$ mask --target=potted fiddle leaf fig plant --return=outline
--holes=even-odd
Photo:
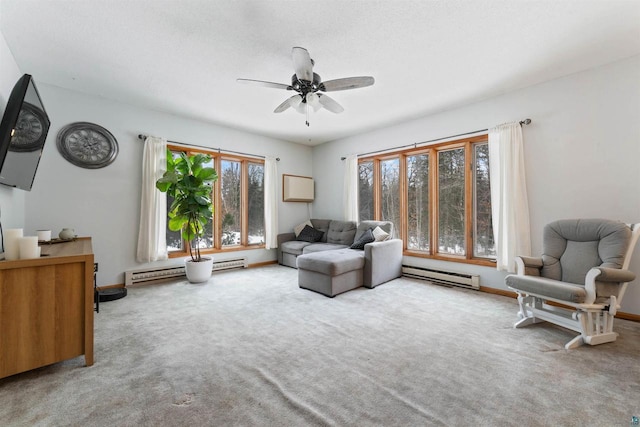
[[[195,283],[207,281],[211,276],[213,261],[213,257],[202,257],[201,252],[201,241],[206,231],[206,225],[213,217],[212,185],[218,178],[216,170],[212,167],[207,166],[211,161],[211,156],[204,154],[189,155],[182,153],[175,158],[171,151],[167,149],[167,169],[161,178],[157,180],[156,186],[161,192],[165,192],[173,200],[168,210],[168,228],[173,231],[181,231],[182,240],[188,242],[191,259],[185,260],[185,268],[187,277],[190,282]]]

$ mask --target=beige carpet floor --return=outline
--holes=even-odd
[[[81,357],[0,380],[0,426],[288,426],[325,425],[344,426],[478,426],[629,426],[633,416],[640,416],[640,323],[617,320],[615,328],[621,335],[615,343],[566,351],[562,347],[575,333],[547,324],[513,330],[517,307],[514,299],[456,288],[447,288],[412,279],[397,279],[373,290],[361,288],[331,299],[296,287],[297,270],[275,266],[218,273],[207,283],[196,285],[181,281],[130,288],[127,298],[102,304],[95,320],[95,366],[85,368]]]

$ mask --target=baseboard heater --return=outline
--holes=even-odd
[[[125,286],[129,286],[144,283],[160,281],[172,278],[185,276],[185,269],[184,265],[176,265],[172,266],[167,266],[129,270],[125,272]],[[248,268],[248,261],[247,257],[239,257],[235,258],[222,260],[214,260],[212,272],[240,268]]]
[[[402,272],[403,276],[426,280],[431,282],[448,286],[457,286],[476,290],[480,290],[480,279],[479,275],[475,275],[459,272],[431,269],[427,268],[404,265],[402,267]]]

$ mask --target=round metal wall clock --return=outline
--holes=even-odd
[[[29,152],[42,148],[46,135],[45,129],[48,129],[49,124],[42,110],[31,104],[24,102],[19,113],[15,128],[15,132],[11,139],[9,150],[17,152]]]
[[[59,151],[64,158],[73,164],[80,167],[92,169],[102,168],[112,163],[118,155],[118,145],[116,139],[108,130],[96,124],[85,122],[76,122],[63,127],[59,132],[57,136],[57,146]]]

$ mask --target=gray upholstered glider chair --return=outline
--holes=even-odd
[[[613,320],[624,296],[628,282],[635,280],[635,274],[627,269],[640,232],[640,224],[627,225],[621,222],[599,219],[558,220],[544,227],[543,242],[543,254],[541,258],[521,257],[516,258],[517,273],[506,277],[506,285],[517,292],[520,309],[518,313],[519,321],[515,324],[516,328],[542,321],[547,321],[581,333],[565,345],[566,350],[585,344],[596,345],[617,340],[617,333],[613,332]]]

